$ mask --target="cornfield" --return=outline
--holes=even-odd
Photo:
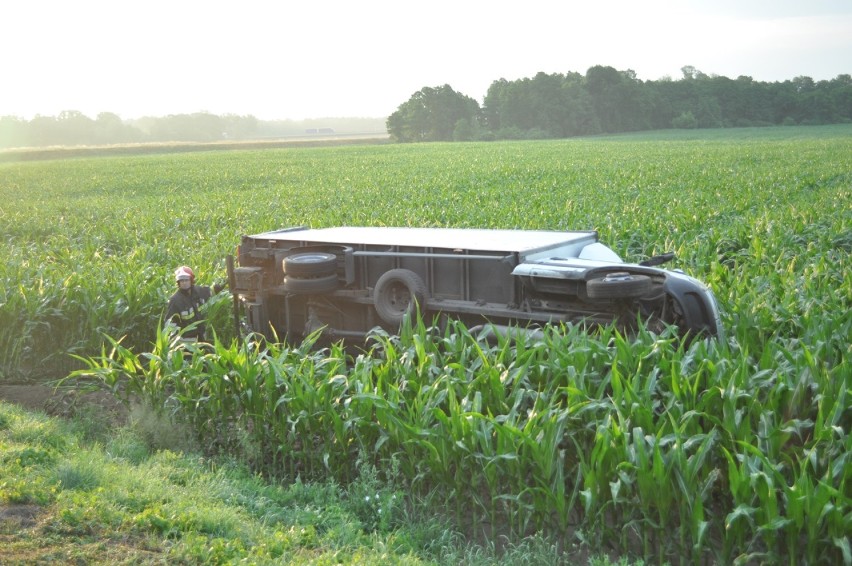
[[[398,469],[413,493],[437,494],[460,523],[483,536],[521,536],[534,532],[674,562],[852,563],[850,488],[850,379],[852,208],[852,129],[841,127],[751,130],[748,136],[721,133],[695,140],[681,134],[592,140],[296,149],[91,159],[0,165],[1,231],[7,245],[1,265],[0,353],[4,380],[71,376],[95,381],[130,399],[140,397],[190,423],[210,450],[237,454],[269,477],[353,480],[355,462],[367,457],[380,469]],[[193,265],[204,284],[224,276],[220,259],[231,252],[240,235],[291,225],[329,226],[342,224],[599,230],[602,240],[631,262],[674,250],[679,267],[709,284],[722,305],[725,339],[684,344],[673,335],[642,331],[627,337],[608,327],[589,335],[574,327],[549,327],[542,337],[488,343],[456,323],[439,332],[428,320],[410,320],[396,337],[375,331],[361,353],[232,338],[227,296],[212,306],[211,319],[217,337],[210,346],[185,346],[157,330],[175,265]]]

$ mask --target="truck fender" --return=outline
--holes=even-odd
[[[722,330],[719,311],[714,297],[709,289],[693,278],[676,272],[668,272],[665,284],[665,291],[678,303],[681,308],[686,330],[695,335],[706,334],[712,336],[721,336]]]

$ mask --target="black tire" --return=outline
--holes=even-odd
[[[653,285],[651,278],[645,275],[630,274],[625,272],[608,273],[605,277],[589,280],[586,284],[586,288],[587,296],[592,299],[628,299],[642,297],[652,289]]]
[[[334,254],[322,252],[304,252],[285,257],[283,261],[283,268],[285,275],[291,278],[312,278],[329,276],[337,273],[337,258]]]
[[[418,307],[424,308],[428,295],[428,290],[422,279],[415,273],[406,269],[393,269],[384,273],[377,282],[373,292],[374,306],[381,320],[392,326],[399,326],[406,315],[414,314]]]
[[[309,294],[318,294],[332,292],[338,288],[339,283],[337,274],[314,278],[304,278],[284,277],[284,288],[288,293]]]

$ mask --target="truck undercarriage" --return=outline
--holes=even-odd
[[[672,256],[661,256],[643,264],[625,264],[608,248],[599,243],[595,232],[550,232],[374,228],[340,228],[317,230],[296,228],[243,237],[237,257],[238,267],[229,261],[230,286],[249,330],[279,341],[296,342],[317,331],[327,340],[362,341],[372,328],[380,327],[394,334],[405,316],[419,311],[426,320],[458,319],[470,327],[486,324],[534,329],[547,323],[591,326],[613,324],[629,332],[641,322],[653,331],[662,332],[667,326],[676,326],[683,335],[718,335],[721,329],[715,299],[705,285],[681,273],[656,267]]]

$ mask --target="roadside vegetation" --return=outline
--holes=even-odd
[[[498,541],[478,545],[469,541],[427,502],[410,498],[399,486],[377,477],[375,469],[364,462],[357,480],[344,487],[334,482],[271,484],[232,459],[211,459],[201,456],[167,418],[137,406],[126,425],[119,427],[83,406],[71,421],[52,418],[0,402],[0,563],[5,564],[64,563],[87,564],[362,564],[366,565],[489,564],[566,564],[578,559],[593,566],[628,565],[626,559],[614,563],[577,547],[569,556],[541,536],[510,544]]]
[[[706,136],[684,131],[579,140],[322,148],[135,156],[0,165],[4,250],[0,252],[2,380],[46,380],[67,376],[110,389],[181,426],[213,472],[235,466],[266,490],[333,489],[352,531],[373,533],[364,553],[383,547],[406,559],[444,561],[428,542],[387,543],[419,532],[411,518],[439,517],[425,536],[474,553],[524,548],[520,555],[606,551],[664,562],[771,562],[852,564],[849,418],[852,273],[852,131],[849,126],[718,131]],[[603,240],[630,262],[674,250],[678,267],[708,283],[722,303],[725,339],[684,345],[666,333],[622,336],[609,328],[590,336],[574,328],[552,328],[541,341],[485,344],[459,325],[438,334],[427,320],[415,320],[397,337],[375,334],[360,357],[335,348],[314,353],[305,346],[234,342],[228,297],[214,305],[212,326],[218,339],[211,348],[181,351],[157,330],[176,264],[194,265],[203,284],[223,275],[223,259],[243,235],[291,225],[331,226],[341,224],[598,230]],[[0,501],[55,510],[64,491],[46,479],[68,455],[54,446],[52,460],[0,476]],[[376,486],[384,518],[356,508],[350,494],[366,485]],[[141,529],[145,537],[184,541],[193,538]],[[388,502],[401,500],[399,522],[387,518]],[[146,444],[144,463],[167,457]],[[209,542],[218,537],[191,524],[189,531]],[[320,554],[338,549],[334,540],[320,543]],[[124,518],[101,529],[120,531]],[[247,540],[233,530],[223,539]],[[114,489],[110,475],[101,488]]]

